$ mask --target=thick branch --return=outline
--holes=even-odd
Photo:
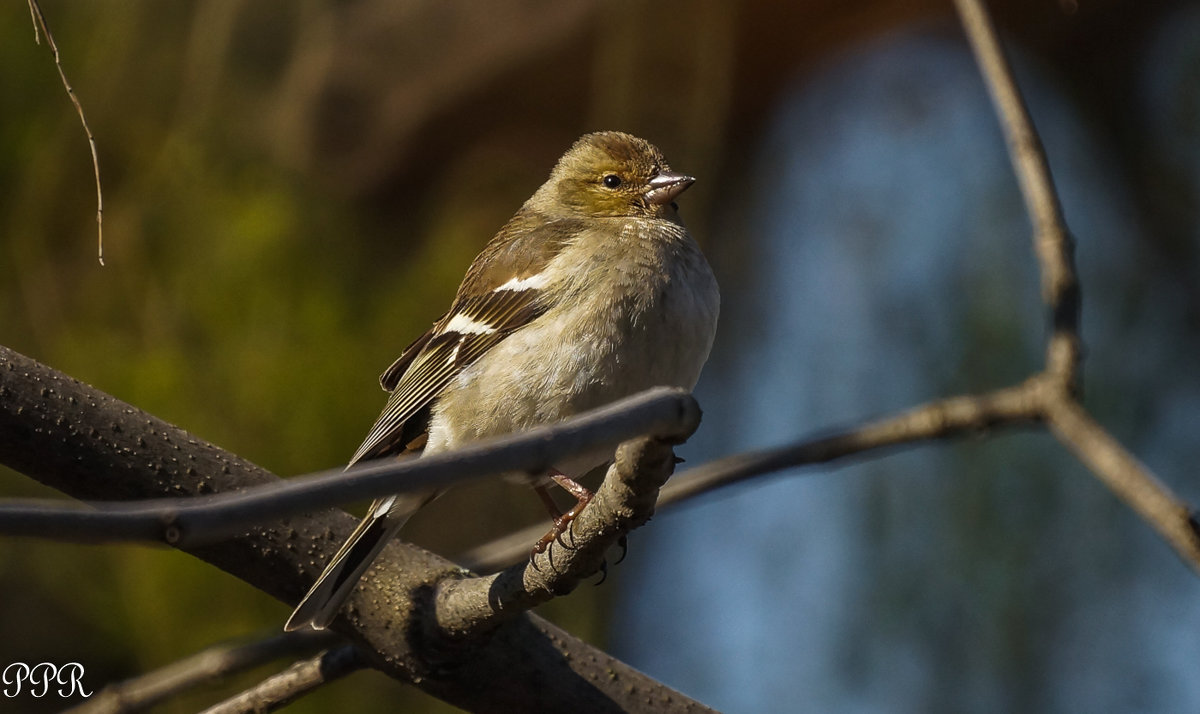
[[[440,579],[465,575],[456,565],[405,543],[393,542],[386,547],[370,574],[348,602],[347,613],[332,626],[358,644],[372,665],[455,705],[473,711],[640,711],[649,697],[656,703],[655,711],[701,711],[705,708],[533,615],[520,616],[469,647],[439,647],[432,592]],[[76,498],[125,500],[166,496],[191,496],[278,482],[270,473],[133,407],[10,350],[0,347],[0,461]],[[283,521],[259,525],[240,537],[207,546],[183,548],[286,603],[295,604],[357,520],[342,511],[324,510]]]
[[[572,454],[614,447],[617,443],[644,433],[676,438],[692,434],[701,418],[695,400],[683,390],[659,387],[558,424],[477,443],[463,449],[419,459],[382,460],[347,471],[336,469],[227,493],[181,499],[166,499],[65,508],[58,502],[12,500],[0,503],[0,535],[32,536],[87,543],[119,541],[157,541],[178,547],[208,544],[241,533],[254,524],[335,504],[375,498],[398,492],[441,488],[505,472],[542,470],[541,465],[555,463]]]

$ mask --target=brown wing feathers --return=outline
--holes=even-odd
[[[533,320],[547,308],[539,281],[529,279],[537,275],[562,247],[565,227],[545,222],[532,221],[524,210],[518,213],[476,260],[460,287],[452,308],[427,332],[411,344],[380,378],[381,385],[392,392],[387,404],[349,464],[403,452],[415,441],[422,445],[432,403],[455,376],[506,337]]]

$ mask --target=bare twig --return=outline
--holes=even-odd
[[[1146,467],[1131,454],[1074,400],[1058,399],[1047,404],[1050,430],[1108,487],[1154,528],[1194,568],[1200,571],[1200,528],[1193,509],[1179,498]]]
[[[299,656],[327,647],[339,638],[332,633],[311,631],[281,634],[264,640],[244,644],[215,646],[158,669],[125,681],[107,686],[81,705],[70,710],[71,714],[111,714],[143,711],[168,698],[188,690],[256,667],[286,655]]]
[[[1008,151],[1034,230],[1034,245],[1040,268],[1043,300],[1050,309],[1053,332],[1048,344],[1047,370],[1074,390],[1082,354],[1079,336],[1080,290],[1074,263],[1074,243],[1068,230],[1051,176],[1044,149],[982,0],[954,0],[1006,137]]]
[[[1066,226],[1045,153],[982,0],[954,0],[1009,143],[1009,151],[1034,228],[1034,243],[1042,278],[1042,295],[1052,315],[1052,328],[1039,395],[1040,412],[1054,434],[1080,458],[1108,487],[1153,526],[1195,570],[1200,570],[1200,537],[1192,508],[1181,500],[1086,413],[1077,398],[1078,373],[1082,352],[1079,334],[1080,289],[1074,262],[1074,244]]]
[[[363,668],[366,664],[353,646],[348,645],[325,651],[315,657],[297,662],[286,670],[227,700],[205,710],[203,714],[243,714],[275,711],[320,686]]]
[[[103,202],[98,157],[95,139],[89,126],[80,102],[66,76],[60,58],[60,54],[37,0],[28,0],[35,31],[35,42],[38,42],[38,31],[39,27],[53,53],[55,65],[68,95],[76,109],[88,140],[93,164],[97,198],[97,246],[99,263],[104,266],[104,252],[102,227],[103,209]]]
[[[411,490],[444,487],[512,470],[535,472],[565,456],[617,443],[644,433],[669,438],[693,432],[701,417],[694,399],[683,390],[659,388],[592,411],[562,423],[480,443],[458,451],[417,459],[381,461],[347,470],[336,469],[232,493],[190,498],[185,503],[176,498],[129,504],[91,504],[91,508],[65,507],[55,501],[0,501],[0,533],[87,543],[119,541],[159,541],[179,547],[210,543],[241,532],[255,524],[324,507]],[[0,374],[0,387],[5,387],[4,375]]]

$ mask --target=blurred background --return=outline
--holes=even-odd
[[[375,378],[446,307],[468,262],[582,132],[628,130],[659,144],[676,168],[699,177],[680,209],[709,256],[723,288],[722,328],[698,392],[706,421],[682,453],[690,464],[876,416],[941,396],[1010,384],[1040,367],[1043,327],[1029,228],[987,97],[948,0],[677,2],[359,2],[42,0],[66,69],[97,139],[104,191],[106,267],[95,260],[95,194],[87,142],[45,46],[35,45],[27,6],[7,2],[0,23],[0,341],[285,476],[331,467],[346,461],[385,401]],[[584,586],[539,612],[681,691],[728,712],[1200,711],[1200,580],[1048,436],[1034,430],[932,445],[844,467],[784,473],[665,510],[630,538],[630,554],[602,587]],[[1083,286],[1086,402],[1108,428],[1186,499],[1200,503],[1200,214],[1200,10],[1195,3],[1016,0],[992,3],[1046,146],[1077,244]],[[9,538],[0,543],[0,662],[81,662],[92,688],[172,662],[214,643],[275,633],[289,609],[214,568],[164,548],[67,545]],[[405,536],[448,557],[544,516],[533,494],[503,483],[456,490],[414,518]],[[374,672],[362,672],[302,700],[288,711],[447,711],[451,708]],[[261,678],[265,669],[158,709],[192,712]],[[0,469],[3,497],[54,495],[16,473]],[[22,698],[23,710],[57,710],[63,703]]]

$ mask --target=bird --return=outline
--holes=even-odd
[[[478,440],[553,423],[658,385],[693,389],[714,341],[720,305],[719,289],[711,267],[679,216],[676,200],[696,179],[672,170],[660,150],[648,141],[623,132],[607,131],[584,134],[560,157],[546,180],[485,246],[469,267],[447,312],[406,348],[379,380],[391,396],[347,467],[378,458],[446,452]],[[287,621],[284,630],[326,629],[375,557],[415,511],[441,494],[433,490],[378,498],[351,536],[344,542]],[[592,493],[573,479],[613,459],[613,447],[576,455],[542,473],[506,475],[532,485],[554,518],[554,527],[533,549],[545,548],[586,505]],[[555,482],[577,499],[575,507],[560,514],[546,487]]]

